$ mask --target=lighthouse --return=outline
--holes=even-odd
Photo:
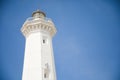
[[[52,43],[52,39],[56,32],[56,29],[54,24],[51,19],[47,18],[45,13],[39,10],[36,11],[32,13],[32,17],[28,18],[24,23],[21,29],[21,31],[24,36],[26,41],[25,43],[25,47],[24,62],[23,67],[22,80],[56,80],[56,75],[55,66],[53,50]]]

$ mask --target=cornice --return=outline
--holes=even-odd
[[[47,19],[41,19],[39,18],[35,19],[31,18],[33,19],[27,19],[23,25],[21,29],[21,31],[26,38],[29,34],[30,36],[30,33],[35,32],[42,31],[46,31],[53,37],[55,35],[56,31],[56,29],[52,21],[53,20]]]

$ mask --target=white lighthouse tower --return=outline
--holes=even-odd
[[[52,44],[52,38],[55,34],[56,33],[56,29],[51,19],[46,18],[46,16],[44,12],[38,10],[34,12],[33,11],[32,17],[28,18],[23,25],[21,29],[21,31],[25,37],[26,39],[25,49],[24,62],[23,69],[22,80],[56,80],[56,74],[55,69],[54,58]]]

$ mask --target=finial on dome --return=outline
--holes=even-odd
[[[38,18],[42,18],[46,17],[46,14],[38,9],[36,11],[32,13],[32,17]]]

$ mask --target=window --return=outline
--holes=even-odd
[[[47,78],[46,72],[44,75],[44,78]]]
[[[44,73],[44,78],[49,78],[49,74],[48,71],[45,70]]]
[[[46,42],[45,38],[44,40],[43,38],[43,44],[47,43]]]
[[[43,45],[47,44],[47,37],[44,36],[42,39],[42,44],[45,44]]]
[[[45,64],[44,72],[44,76],[43,74],[44,78],[49,78],[49,68],[48,64],[49,63]]]

